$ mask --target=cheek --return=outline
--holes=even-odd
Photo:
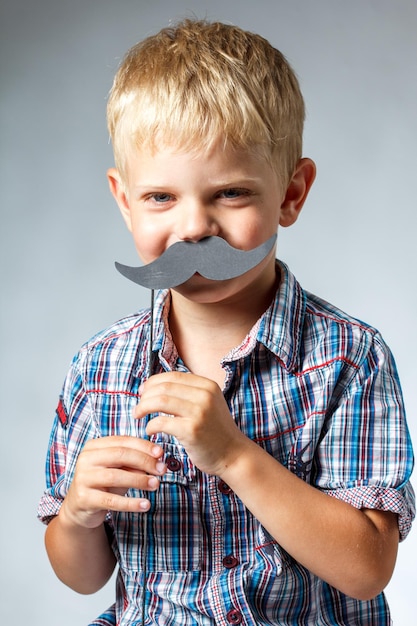
[[[162,254],[166,248],[167,244],[167,237],[165,232],[160,225],[154,223],[150,220],[140,219],[136,218],[133,222],[132,227],[132,233],[136,250],[141,260],[146,264],[154,260]]]
[[[263,216],[258,219],[247,220],[247,221],[242,220],[240,229],[237,229],[233,235],[233,241],[228,242],[238,248],[246,250],[250,250],[255,248],[263,243],[273,235],[276,231],[276,223],[267,216]]]

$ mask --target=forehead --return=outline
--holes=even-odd
[[[226,171],[233,169],[251,169],[261,167],[276,170],[273,156],[270,151],[269,147],[254,143],[248,145],[244,142],[239,143],[226,139],[224,135],[207,138],[203,141],[189,134],[171,139],[169,134],[160,132],[139,141],[132,136],[124,142],[123,155],[123,161],[119,163],[119,169],[126,174],[131,170],[137,168],[141,162],[143,168],[145,162],[150,166],[162,167],[163,163],[180,165],[186,162],[188,166],[201,163],[218,163],[221,168]]]
[[[126,154],[125,169],[126,177],[130,182],[147,179],[156,183],[183,177],[191,178],[195,174],[201,183],[213,181],[217,184],[222,181],[226,183],[232,180],[236,180],[269,176],[273,171],[271,164],[260,149],[233,146],[217,140],[209,147],[192,146],[189,150],[185,145],[161,143],[141,146],[131,145]]]

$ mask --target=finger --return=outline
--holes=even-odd
[[[125,469],[105,468],[101,468],[91,472],[89,477],[88,484],[90,488],[97,489],[104,489],[124,495],[128,489],[133,489],[147,491],[155,491],[159,486],[159,477],[136,471],[130,471]]]
[[[95,468],[102,470],[106,468],[139,470],[143,473],[157,475],[163,474],[165,470],[165,464],[159,460],[162,455],[162,449],[158,446],[160,450],[158,457],[152,456],[141,451],[123,446],[111,446],[104,448],[91,448],[82,451],[78,460],[77,467],[79,472],[87,472]]]
[[[174,417],[183,417],[191,414],[193,407],[193,403],[183,398],[165,395],[156,395],[154,396],[148,396],[133,410],[133,416],[136,420],[142,418],[150,414],[157,413],[163,414],[170,419]]]
[[[159,416],[149,421],[146,427],[146,431],[149,436],[154,435],[161,432],[174,437],[181,441],[184,431],[185,421],[190,422],[184,418],[174,418],[163,416]]]
[[[191,387],[195,387],[203,389],[210,389],[218,387],[217,383],[207,378],[190,373],[173,371],[169,372],[165,372],[158,374],[152,376],[143,383],[140,388],[140,392],[151,389],[164,383],[169,382],[173,384],[184,385]]]
[[[106,437],[101,437],[89,440],[84,446],[83,451],[102,450],[112,448],[126,448],[136,450],[136,451],[145,453],[157,459],[163,455],[163,449],[156,444],[147,440],[132,436],[108,436]]]
[[[97,491],[91,491],[89,499],[89,510],[106,511],[133,512],[143,512],[149,510],[150,506],[150,502],[147,498],[135,497],[131,497],[111,492]]]
[[[174,384],[170,382],[165,382],[155,387],[147,389],[142,396],[138,405],[133,409],[133,418],[140,418],[152,413],[158,412],[181,417],[188,416],[200,417],[203,413],[211,412],[215,408],[216,400],[216,395],[211,390]]]

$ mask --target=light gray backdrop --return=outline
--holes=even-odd
[[[133,43],[179,17],[193,15],[229,21],[264,35],[288,56],[300,78],[308,109],[304,154],[316,159],[319,176],[298,224],[279,234],[279,255],[287,261],[304,286],[379,328],[395,353],[402,381],[412,435],[417,442],[416,295],[416,115],[417,0],[200,0],[2,0],[0,44],[1,82],[1,333],[1,517],[0,624],[42,626],[82,626],[113,601],[112,583],[94,597],[80,597],[57,581],[49,566],[43,548],[43,527],[35,518],[37,502],[43,488],[43,467],[49,432],[60,387],[72,355],[91,334],[149,302],[149,293],[121,278],[113,268],[113,260],[136,264],[133,245],[106,186],[105,169],[113,163],[105,125],[106,95],[121,56]],[[415,530],[400,550],[396,572],[387,592],[397,626],[414,624],[417,606],[415,558],[417,539]]]

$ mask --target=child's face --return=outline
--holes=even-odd
[[[287,189],[283,188],[271,166],[262,158],[243,150],[225,149],[216,146],[208,152],[181,152],[166,146],[154,152],[137,150],[128,159],[124,187],[116,170],[109,170],[110,185],[133,237],[138,254],[144,263],[148,263],[159,257],[170,245],[182,240],[196,242],[206,237],[214,235],[224,238],[233,247],[244,250],[253,249],[275,234],[279,224],[288,225],[296,220],[296,214],[286,207],[285,201]],[[204,300],[217,299],[249,286],[250,282],[275,281],[275,249],[261,264],[243,276],[216,284],[197,275],[175,290]]]

